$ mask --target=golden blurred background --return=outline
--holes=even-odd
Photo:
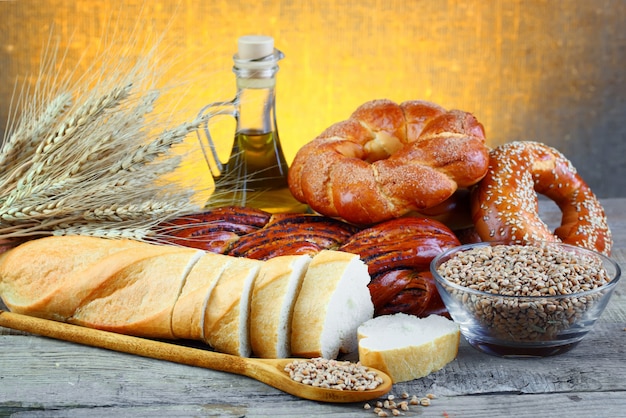
[[[176,96],[181,117],[192,116],[209,101],[233,99],[236,84],[231,69],[238,36],[249,34],[270,34],[287,58],[281,61],[277,87],[277,116],[280,135],[288,162],[299,148],[333,123],[347,118],[354,109],[367,100],[386,98],[399,102],[412,99],[431,100],[447,108],[458,108],[474,113],[485,127],[490,146],[514,140],[537,140],[553,146],[566,154],[600,197],[626,196],[624,155],[626,151],[624,60],[626,52],[626,2],[621,0],[411,0],[351,0],[347,1],[279,0],[150,1],[146,0],[103,1],[23,0],[0,2],[0,136],[4,133],[14,87],[17,83],[31,82],[39,67],[44,47],[50,38],[58,40],[67,53],[64,66],[80,68],[106,42],[118,42],[120,50],[134,47],[128,39],[148,33],[164,34],[161,43],[165,56],[174,61],[172,85],[179,76],[184,94]],[[187,169],[190,176],[207,176],[206,166],[198,160]],[[227,154],[232,137],[227,126],[218,140]]]

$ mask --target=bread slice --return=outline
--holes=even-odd
[[[402,313],[390,315],[383,315],[367,321],[358,328],[359,341],[358,345],[359,361],[365,366],[376,368],[390,375],[394,383],[412,380],[426,376],[433,372],[441,369],[456,358],[460,340],[459,326],[451,320],[437,315],[431,315],[425,318],[420,318]]]
[[[249,332],[249,318],[251,293],[254,281],[264,261],[242,258],[234,258],[228,267],[222,274],[212,292],[208,301],[204,319],[204,341],[219,352],[236,355],[243,357],[251,357],[251,350]]]
[[[255,356],[263,358],[287,358],[291,352],[291,322],[295,301],[301,287],[302,281],[312,258],[307,255],[290,255],[276,257],[265,261],[255,282],[252,294],[250,314],[250,339],[252,352]]]
[[[185,279],[192,267],[204,253],[203,251],[178,248],[174,251],[144,258],[110,274],[109,278],[97,289],[90,294],[87,302],[81,305],[67,322],[83,326],[142,337],[173,339],[172,322],[173,309]]]
[[[90,292],[98,288],[103,280],[107,280],[110,271],[143,257],[170,252],[172,247],[150,245],[130,240],[112,240],[83,236],[65,236],[61,237],[48,237],[29,241],[3,254],[0,270],[0,294],[6,306],[13,312],[62,321],[67,320]],[[121,252],[126,255],[114,257]],[[124,252],[130,249],[134,251]]]
[[[179,339],[204,340],[204,314],[207,308],[208,301],[212,292],[223,272],[227,269],[234,258],[225,255],[213,253],[205,253],[193,267],[186,279],[181,292],[174,306],[172,317],[172,330],[175,338]]]
[[[341,353],[349,353],[358,351],[357,338],[357,327],[373,317],[374,309],[369,290],[367,286],[370,280],[367,267],[360,259],[358,255],[332,250],[323,250],[314,256],[305,275],[300,292],[295,302],[292,324],[291,350],[294,357],[320,357],[335,359]]]

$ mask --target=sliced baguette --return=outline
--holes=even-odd
[[[263,358],[287,358],[291,352],[291,322],[295,301],[301,287],[302,281],[311,260],[309,255],[294,255],[292,256],[280,256],[265,261],[255,282],[252,294],[250,314],[250,339],[252,352],[255,356]]]
[[[83,326],[142,337],[173,339],[172,322],[173,309],[187,275],[193,266],[204,252],[179,248],[175,252],[163,253],[137,261],[110,275],[105,284],[92,292],[89,296],[89,301],[78,308],[72,317],[67,322]]]
[[[251,351],[249,329],[250,301],[253,284],[264,261],[242,258],[234,258],[228,267],[221,275],[209,298],[204,316],[204,341],[219,352],[236,355],[243,357],[251,357]]]
[[[359,360],[364,366],[373,367],[389,374],[394,383],[412,380],[426,376],[433,372],[441,369],[456,358],[458,351],[460,336],[459,326],[452,321],[442,316],[432,315],[425,318],[420,318],[402,313],[380,316],[363,323],[358,329],[359,342],[358,346]]]
[[[340,353],[357,352],[357,327],[373,317],[374,309],[369,290],[367,286],[370,280],[367,267],[356,254],[330,250],[323,250],[314,256],[306,273],[294,307],[292,323],[291,352],[294,357],[322,357],[334,360]]]
[[[181,292],[174,306],[172,317],[172,331],[176,339],[204,340],[204,313],[213,290],[222,274],[229,266],[233,258],[228,256],[214,253],[205,253],[193,267],[186,279]]]

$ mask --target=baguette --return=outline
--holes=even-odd
[[[172,331],[175,339],[204,340],[204,312],[206,311],[211,294],[223,272],[228,269],[234,258],[214,253],[205,253],[191,270],[185,281],[183,288],[175,303],[172,315]]]
[[[80,236],[64,239],[57,237],[48,237],[30,241],[2,254],[0,274],[0,293],[6,306],[13,312],[26,314],[59,321],[67,321],[93,290],[103,285],[114,271],[140,259],[173,251],[173,247],[152,246],[141,251],[136,251],[145,245],[131,240],[113,241]]]
[[[339,353],[357,352],[357,326],[373,317],[373,305],[367,285],[370,278],[365,265],[357,255],[338,251],[325,250],[314,256],[280,256],[264,261],[228,256],[190,248],[80,236],[42,238],[20,245],[0,255],[0,296],[7,307],[14,312],[142,337],[165,339],[189,339],[202,341],[218,351],[239,356],[280,357],[291,356],[336,358]]]
[[[256,356],[264,358],[285,358],[291,354],[291,322],[296,298],[300,291],[303,279],[311,260],[309,255],[295,255],[272,258],[266,261],[261,268],[259,275],[255,283],[252,295],[250,321],[250,333],[251,347]]]
[[[367,285],[370,279],[366,266],[357,255],[339,251],[323,250],[314,256],[305,275],[300,292],[295,303],[292,324],[291,348],[293,356],[335,358],[341,353],[357,352],[357,327],[373,317],[374,308]]]
[[[439,370],[456,358],[460,340],[460,333],[459,326],[452,321],[442,316],[434,315],[423,318],[401,313],[390,315],[385,315],[374,318],[364,323],[358,327],[358,345],[359,361],[365,366],[375,368],[387,373],[394,383],[412,380],[426,376],[435,371]]]
[[[203,253],[199,251],[191,251],[181,248],[176,251],[142,258],[109,275],[105,285],[93,291],[89,296],[89,301],[79,306],[67,322],[92,328],[143,337],[173,339],[172,316],[174,306],[189,271]]]
[[[251,348],[249,336],[249,312],[251,293],[254,282],[263,262],[258,260],[242,258],[234,258],[230,264],[228,269],[223,272],[211,294],[204,313],[204,341],[219,352],[247,357],[251,357]]]

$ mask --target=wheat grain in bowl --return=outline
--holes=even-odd
[[[430,266],[440,294],[452,318],[460,325],[461,333],[472,346],[490,354],[502,356],[526,356],[539,357],[559,354],[571,350],[585,337],[604,310],[621,275],[620,267],[615,261],[592,250],[560,243],[535,243],[531,245],[509,244],[492,242],[465,245],[451,249],[434,258]]]

